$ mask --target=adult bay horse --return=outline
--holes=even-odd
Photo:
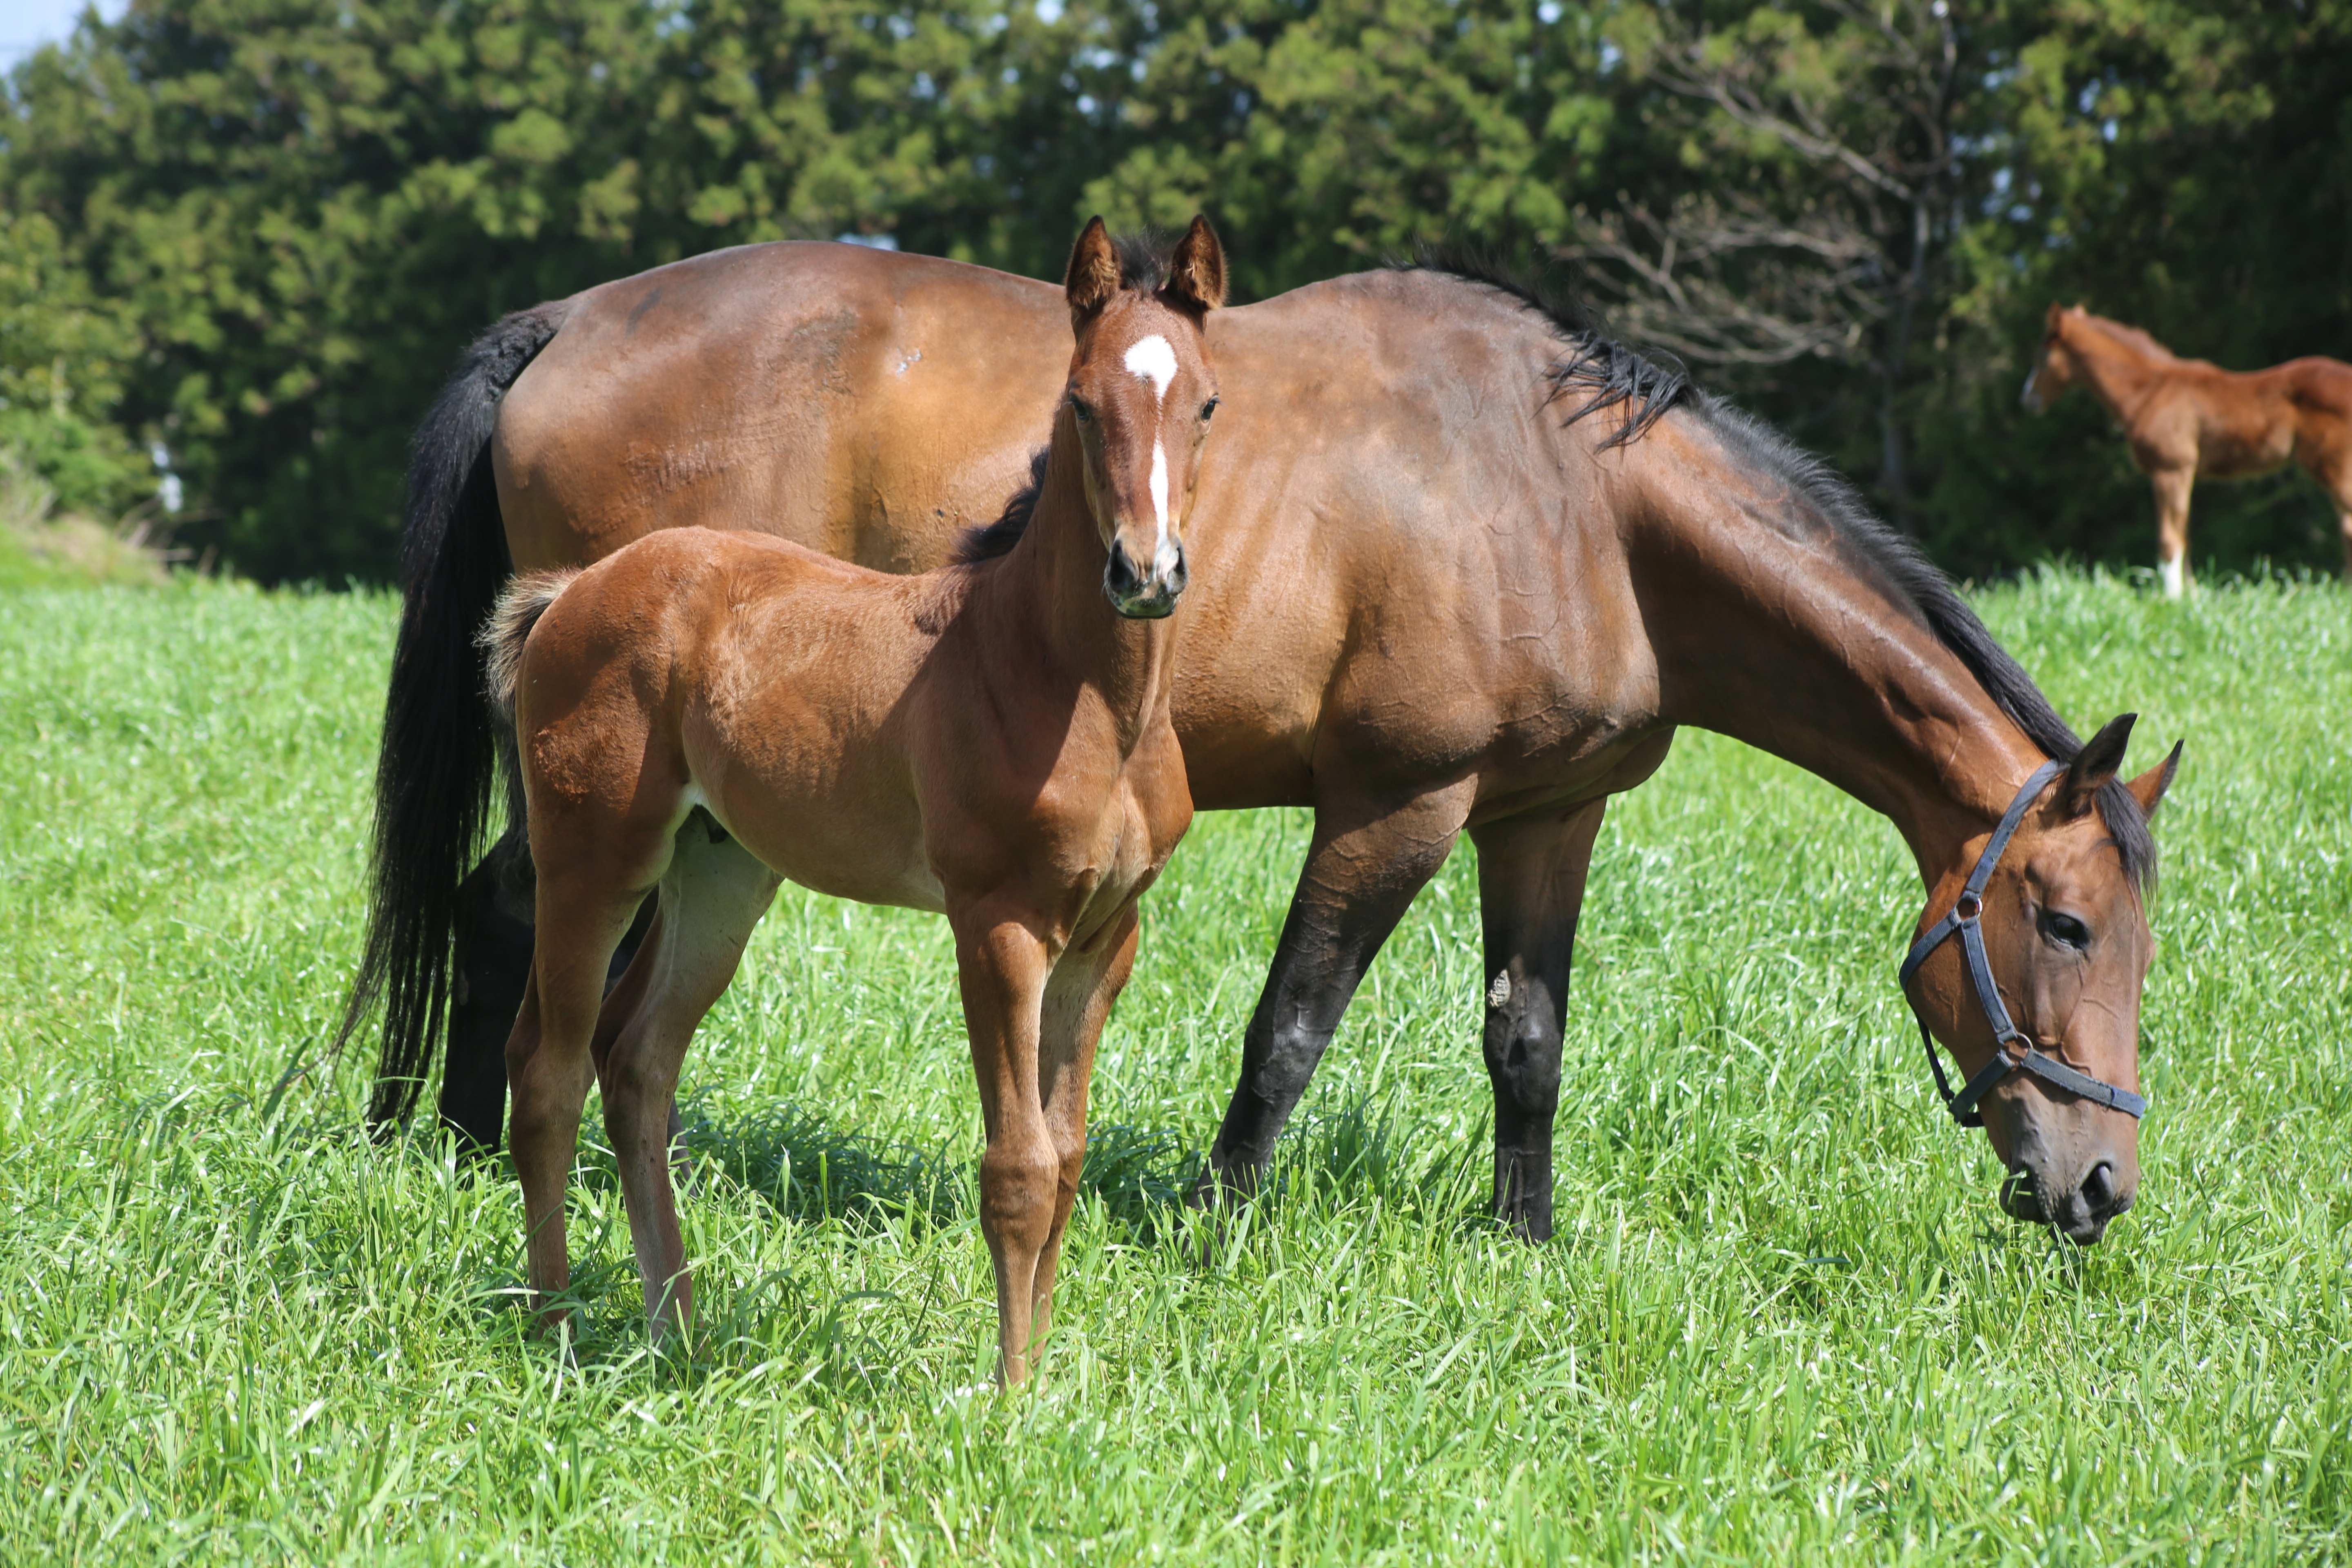
[[[529,574],[506,591],[488,633],[493,693],[514,712],[537,882],[533,968],[506,1054],[513,1094],[512,1149],[525,1195],[530,1289],[543,1315],[569,1280],[563,1196],[593,1062],[656,1333],[691,1322],[691,1291],[669,1178],[669,1120],[679,1066],[697,1026],[726,986],[782,877],[844,897],[943,911],[950,921],[985,1128],[980,1215],[997,1279],[1002,1377],[1020,1384],[1049,1311],[1057,1258],[1083,1163],[1088,1082],[1098,1035],[1136,954],[1136,905],[1191,821],[1183,761],[1170,718],[1174,611],[1186,582],[1184,525],[1216,396],[1201,324],[1224,297],[1224,261],[1213,232],[1198,218],[1170,258],[1118,255],[1097,217],[1075,244],[1065,284],[1076,341],[1039,492],[1019,542],[992,560],[911,577],[885,575],[761,533],[674,528],[649,534],[583,571]],[[608,1000],[606,969],[655,888],[658,912]]]
[[[1895,821],[1929,895],[1922,926],[1962,904],[1981,909],[1983,966],[1948,942],[1906,979],[1924,1019],[1972,1076],[2041,1055],[2136,1089],[2138,994],[2151,946],[2139,893],[2155,858],[2147,826],[2173,763],[2121,784],[2118,727],[2086,749],[1939,575],[1826,471],[1759,426],[1501,280],[1429,267],[1345,277],[1211,317],[1208,336],[1225,400],[1185,626],[1179,635],[1173,708],[1196,807],[1311,805],[1316,828],[1267,981],[1244,1034],[1240,1081],[1211,1151],[1204,1190],[1250,1188],[1383,939],[1465,830],[1479,846],[1496,1212],[1532,1238],[1550,1233],[1551,1145],[1570,962],[1590,856],[1608,797],[1649,776],[1683,723],[1720,730],[1812,770]],[[576,564],[670,523],[775,531],[866,563],[930,564],[1003,505],[1059,393],[1059,369],[1024,355],[1064,308],[1054,289],[958,264],[820,244],[725,251],[611,284],[504,321],[479,342],[418,435],[409,595],[386,712],[373,934],[352,1016],[379,991],[390,996],[377,1117],[402,1114],[428,1064],[455,924],[476,932],[440,1104],[445,1117],[488,1142],[499,1127],[498,1045],[512,1017],[528,929],[503,917],[522,857],[495,855],[457,896],[488,797],[492,755],[467,640],[504,577],[500,521],[520,568]],[[2137,1123],[2113,1106],[2028,1073],[1979,1092],[2011,1211],[2095,1240],[2136,1189]],[[1962,900],[1990,837],[2047,759],[2067,764],[2063,784],[2041,781],[1986,885]],[[2020,1010],[2008,1030],[1990,1019],[1971,971]]]
[[[2151,479],[2158,514],[2159,564],[2167,596],[2179,598],[2188,588],[2187,542],[2190,493],[2198,478],[2226,479],[2259,477],[2297,461],[2330,493],[2337,514],[2347,580],[2352,580],[2352,364],[2323,357],[2304,357],[2256,372],[2230,372],[2205,361],[2179,359],[2141,330],[2054,303],[2047,310],[2044,337],[2021,395],[2027,409],[2041,413],[2076,382],[2084,383],[2122,426],[2136,464]]]

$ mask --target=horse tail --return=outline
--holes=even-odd
[[[529,637],[540,620],[582,570],[574,568],[532,573],[515,579],[499,595],[496,605],[477,638],[486,664],[486,693],[501,725],[511,724],[522,659]]]
[[[414,435],[410,450],[404,549],[404,607],[394,651],[378,761],[367,935],[334,1045],[339,1052],[380,1002],[384,1013],[377,1076],[366,1117],[380,1135],[412,1111],[446,1019],[457,890],[488,823],[499,731],[486,702],[481,651],[475,638],[510,570],[488,449],[502,395],[561,327],[566,306],[558,301],[506,316],[470,344]]]

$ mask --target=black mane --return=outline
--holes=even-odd
[[[1571,424],[1616,405],[1631,405],[1630,416],[1616,432],[1600,443],[1602,449],[1627,444],[1646,433],[1665,413],[1695,395],[1686,370],[1679,363],[1661,364],[1609,338],[1585,307],[1543,276],[1513,268],[1489,253],[1456,244],[1423,246],[1412,259],[1391,262],[1391,268],[1445,275],[1502,292],[1547,321],[1569,351],[1545,372],[1555,400],[1580,394],[1564,423]]]
[[[1964,664],[1993,700],[2050,758],[2070,763],[2084,745],[2015,659],[2003,649],[1958,593],[1951,580],[1913,542],[1876,518],[1850,483],[1820,459],[1767,425],[1718,399],[1701,394],[1692,399],[1694,411],[1727,448],[1780,479],[1835,532],[1854,566],[1876,577],[1894,603],[1910,607],[1944,647]],[[2097,792],[2096,805],[2112,835],[2126,876],[2145,893],[2152,889],[2157,873],[2158,849],[2138,801],[2120,781],[2111,781]]]
[[[1047,472],[1051,447],[1038,447],[1032,455],[1028,481],[1010,496],[998,518],[988,523],[967,529],[959,540],[951,558],[955,564],[969,565],[998,558],[1009,553],[1018,542],[1032,520]]]
[[[1112,237],[1111,245],[1120,266],[1122,289],[1141,293],[1156,293],[1167,284],[1174,247],[1181,236],[1155,226]]]

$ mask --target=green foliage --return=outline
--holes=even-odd
[[[1172,224],[1203,206],[1222,222],[1244,294],[1261,297],[1444,237],[1587,261],[1644,211],[1723,242],[1680,248],[1681,299],[1619,317],[1640,335],[1688,347],[1696,315],[1796,324],[1772,352],[1698,354],[1702,375],[1827,452],[1955,567],[1993,573],[2058,552],[2137,563],[2149,556],[2149,502],[2105,417],[2081,398],[2034,422],[2014,402],[2043,306],[2063,297],[2144,325],[2180,351],[2244,367],[2352,345],[2352,1],[2244,6],[2232,0],[934,0],[893,7],[864,0],[139,0],[10,74],[0,132],[0,423],[75,506],[119,511],[153,491],[156,444],[187,489],[180,538],[267,580],[385,578],[393,571],[404,440],[460,344],[501,312],[722,244],[848,234],[1046,276],[1087,213]],[[2293,477],[2200,494],[2195,547],[2223,563],[2331,561],[2324,502]]]
[[[681,1202],[709,1340],[691,1360],[650,1361],[610,1163],[592,1148],[573,1194],[583,1334],[569,1347],[530,1342],[515,1304],[523,1220],[509,1173],[461,1173],[431,1147],[372,1148],[356,1130],[362,1064],[319,1061],[361,933],[361,837],[394,605],[384,595],[283,595],[196,582],[159,593],[9,595],[0,616],[0,1506],[11,1561],[1587,1563],[2315,1563],[2352,1554],[2352,780],[2337,719],[2352,702],[2352,599],[2332,584],[2226,583],[2177,606],[2105,577],[2051,573],[1978,598],[1979,608],[2078,725],[2139,709],[2134,770],[2187,734],[2185,771],[2162,812],[2141,1200],[2097,1250],[2074,1254],[1996,1214],[1996,1161],[1937,1107],[1892,971],[1922,895],[1897,836],[1830,787],[1730,742],[1686,734],[1656,780],[1613,806],[1597,851],[1570,1015],[1556,1242],[1528,1249],[1484,1223],[1488,1092],[1476,1046],[1480,929],[1467,847],[1420,900],[1375,966],[1281,1155],[1279,1189],[1214,1243],[1172,1201],[1214,1124],[1305,841],[1304,813],[1206,816],[1148,900],[1141,961],[1103,1044],[1090,1155],[1039,1394],[990,1394],[994,1297],[971,1195],[978,1123],[943,921],[786,892],[688,1060],[696,1178]]]

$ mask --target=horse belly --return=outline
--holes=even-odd
[[[888,794],[854,785],[831,791],[745,787],[740,784],[708,801],[712,816],[753,855],[780,876],[819,892],[864,903],[942,911],[943,892],[923,853],[920,816],[908,800],[898,810]]]

